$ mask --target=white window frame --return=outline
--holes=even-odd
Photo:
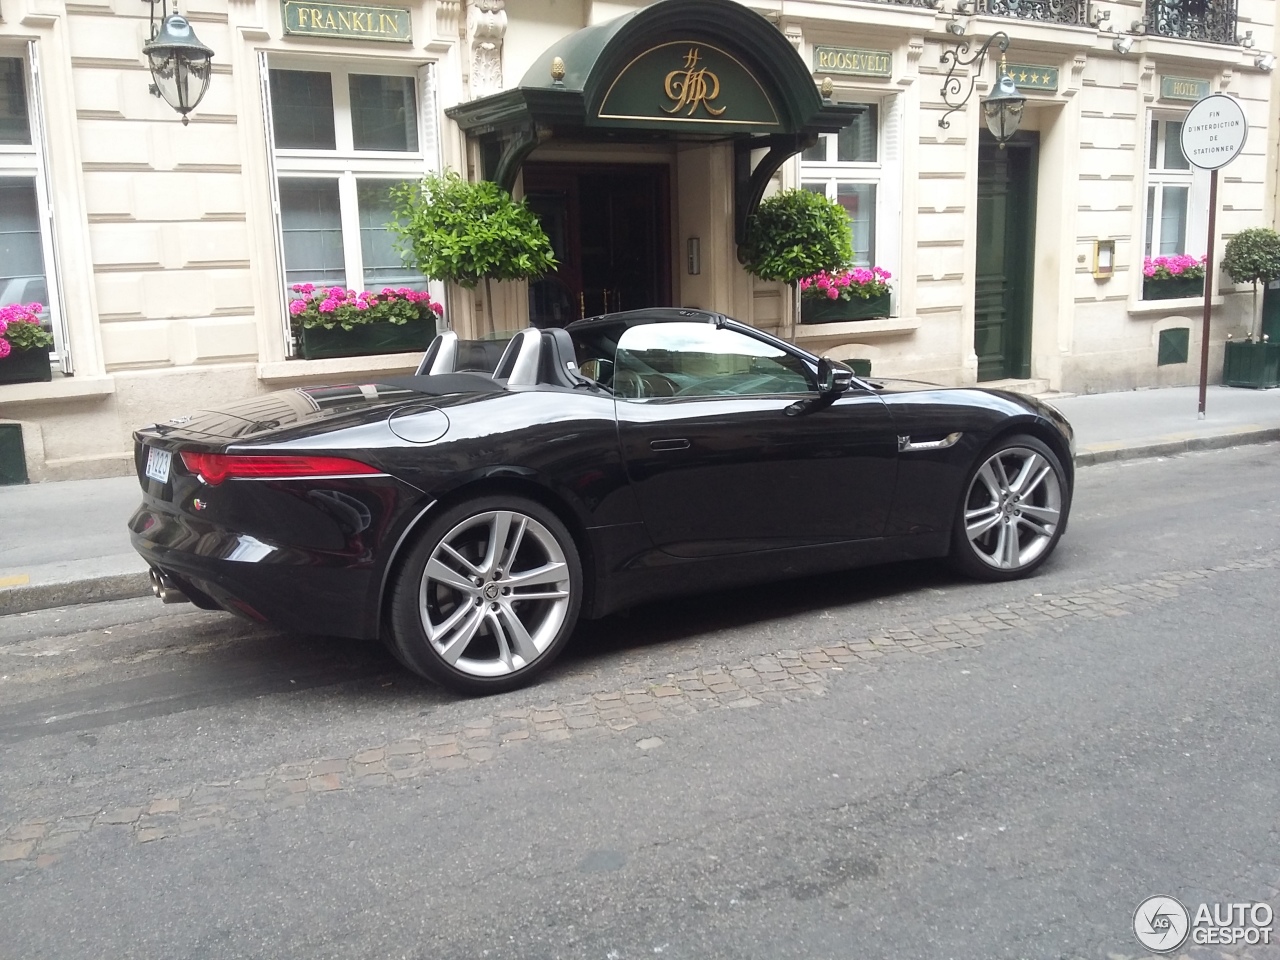
[[[876,186],[875,219],[873,234],[873,266],[881,266],[894,275],[890,312],[897,315],[900,293],[898,280],[901,269],[901,219],[902,167],[900,98],[893,95],[882,97],[866,96],[851,92],[840,101],[877,107],[877,158],[876,162],[854,161],[841,162],[837,159],[838,134],[820,134],[821,142],[826,143],[827,161],[799,161],[799,183],[805,188],[820,184],[824,185],[826,198],[838,202],[839,184],[872,184]]]
[[[439,170],[434,64],[329,58],[299,58],[261,53],[259,61],[279,282],[281,293],[281,314],[288,355],[295,353],[287,305],[290,295],[286,273],[279,182],[288,179],[332,178],[337,181],[344,260],[345,285],[352,289],[366,289],[358,207],[358,182],[369,180],[403,181],[419,179],[429,171]],[[418,149],[414,152],[355,150],[348,79],[352,74],[403,77],[415,80]],[[331,80],[334,114],[335,150],[276,148],[270,93],[271,69],[329,73]],[[433,300],[442,301],[441,284],[428,283]]]
[[[62,301],[56,250],[53,210],[49,189],[50,173],[48,166],[38,47],[35,38],[14,44],[0,37],[0,56],[20,59],[24,62],[28,113],[31,141],[30,145],[0,145],[0,177],[32,177],[35,189],[48,302],[46,306],[55,343],[50,355],[66,375],[73,372],[71,352]]]
[[[1198,257],[1204,255],[1207,237],[1208,173],[1190,165],[1186,170],[1164,169],[1168,121],[1185,122],[1186,112],[1151,110],[1147,118],[1143,157],[1144,179],[1142,190],[1141,248],[1144,258],[1164,255],[1158,249],[1164,186],[1187,186],[1186,227],[1182,250],[1173,252]],[[1153,136],[1155,140],[1156,159],[1154,168],[1151,162]],[[1151,241],[1147,240],[1147,225],[1149,218],[1152,224]]]

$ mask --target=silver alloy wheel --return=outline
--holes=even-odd
[[[556,637],[570,611],[571,587],[569,567],[561,545],[543,523],[516,511],[496,510],[480,513],[459,523],[438,542],[424,569],[419,591],[419,614],[427,639],[440,657],[460,672],[477,677],[500,677],[527,667],[543,654]]]
[[[1017,570],[1037,560],[1052,544],[1061,519],[1062,507],[1062,486],[1055,467],[1039,452],[1022,446],[1013,446],[997,451],[977,471],[966,494],[964,514],[965,532],[974,553],[989,566],[1003,570]]]

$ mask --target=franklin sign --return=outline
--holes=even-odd
[[[1196,102],[1189,112],[1182,127],[1181,144],[1183,152],[1190,163],[1199,168],[1213,170],[1223,167],[1238,156],[1246,140],[1248,126],[1242,107],[1236,99],[1224,94],[1212,94]]]

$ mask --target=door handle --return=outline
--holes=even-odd
[[[657,452],[672,451],[688,449],[690,447],[690,443],[688,439],[680,438],[671,438],[669,439],[657,439],[650,442],[651,449]]]

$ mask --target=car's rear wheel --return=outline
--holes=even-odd
[[[574,629],[581,603],[582,577],[579,555],[570,533],[552,512],[536,502],[517,497],[493,496],[469,501],[448,509],[428,525],[411,551],[395,583],[390,612],[392,639],[399,659],[418,674],[463,693],[496,693],[526,684],[550,665]]]
[[[1061,461],[1045,443],[1031,436],[1014,436],[998,440],[980,455],[966,480],[965,490],[953,527],[951,560],[960,571],[975,578],[997,581],[1014,579],[1028,575],[1048,558],[1063,533],[1070,504],[1070,491]]]

